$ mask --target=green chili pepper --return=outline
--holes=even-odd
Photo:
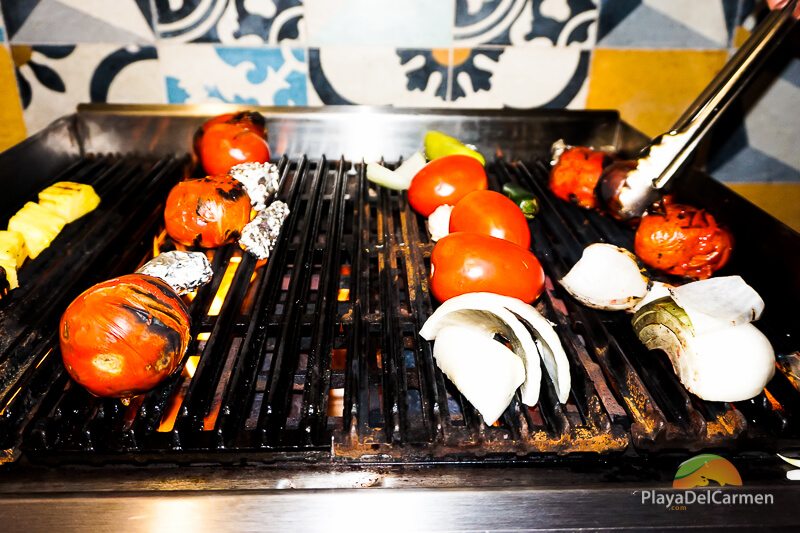
[[[540,209],[539,199],[529,190],[519,185],[511,183],[507,183],[503,185],[503,193],[518,205],[526,218],[533,219],[538,213]]]

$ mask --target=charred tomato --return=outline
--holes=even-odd
[[[248,162],[267,162],[270,158],[270,152],[268,144],[264,118],[261,114],[253,112],[240,112],[242,113],[220,115],[205,122],[196,132],[194,138],[194,150],[207,174],[225,174],[235,165]]]
[[[697,279],[706,279],[726,264],[732,251],[733,241],[731,234],[725,229],[719,226],[713,216],[705,210],[688,205],[676,203],[668,196],[664,200],[642,218],[636,232],[634,244],[636,254],[645,264],[670,274]]]
[[[213,248],[237,239],[250,219],[251,206],[249,198],[241,183],[228,175],[220,175],[182,181],[171,190],[167,199],[164,216],[167,232],[174,241],[189,246],[199,246],[205,248]]]
[[[97,284],[79,295],[68,307],[60,321],[59,336],[63,362],[70,376],[94,395],[106,397],[130,397],[150,390],[177,369],[188,345],[190,334],[190,319],[186,305],[168,284],[157,278],[140,274],[131,274]]]
[[[564,151],[556,164],[551,170],[549,183],[551,189],[556,196],[564,200],[572,202],[583,208],[591,209],[597,207],[598,203],[594,191],[604,167],[611,159],[603,152],[584,147],[573,147]]]

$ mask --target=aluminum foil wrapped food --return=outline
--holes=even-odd
[[[242,248],[262,260],[268,258],[280,235],[282,224],[290,212],[288,205],[281,201],[274,201],[265,209],[257,214],[255,218],[244,227],[239,243]]]
[[[169,285],[180,295],[186,294],[198,288],[211,280],[213,273],[209,260],[203,252],[196,252],[170,251],[162,253],[142,266],[136,272],[161,279]]]
[[[277,166],[273,164],[252,162],[240,164],[231,168],[229,175],[238,181],[242,183],[250,198],[252,207],[257,211],[261,211],[265,209],[267,204],[267,199],[276,192],[279,186],[279,172]]]

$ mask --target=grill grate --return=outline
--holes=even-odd
[[[493,189],[510,180],[534,189],[543,201],[542,213],[532,224],[534,249],[549,275],[545,293],[536,306],[557,326],[572,367],[572,392],[566,405],[559,404],[545,372],[539,404],[530,410],[515,399],[497,424],[490,428],[435,366],[430,345],[416,334],[434,308],[426,287],[431,248],[422,219],[412,212],[402,193],[374,187],[365,180],[365,165],[341,160],[280,159],[281,197],[293,209],[271,258],[265,265],[232,245],[209,252],[215,277],[191,299],[192,339],[182,369],[157,389],[124,404],[118,400],[94,398],[68,379],[60,360],[55,333],[60,313],[78,292],[92,283],[133,270],[150,256],[164,234],[161,216],[167,189],[187,170],[185,159],[148,160],[132,156],[91,156],[78,161],[57,178],[93,182],[104,201],[96,212],[68,228],[46,254],[21,270],[24,289],[0,310],[0,326],[12,334],[0,339],[0,365],[19,365],[0,411],[0,441],[12,459],[19,448],[33,461],[96,463],[115,461],[229,462],[245,460],[442,461],[489,457],[511,462],[535,453],[622,452],[632,444],[639,450],[714,447],[798,438],[797,422],[787,413],[798,412],[798,393],[780,371],[761,397],[736,405],[701,402],[685,392],[664,357],[647,353],[634,337],[626,315],[591,311],[573,302],[553,281],[563,275],[589,242],[604,241],[631,247],[632,231],[611,220],[558,201],[546,191],[547,167],[540,161],[527,164],[497,160],[487,166]]]

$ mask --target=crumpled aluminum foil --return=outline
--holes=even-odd
[[[288,205],[281,201],[275,200],[266,209],[258,213],[255,218],[244,227],[239,243],[244,250],[263,260],[268,258],[280,235],[281,228],[284,221],[290,212]]]
[[[168,284],[180,295],[186,294],[193,291],[211,280],[213,273],[210,262],[204,253],[198,252],[169,251],[160,254],[145,264],[135,272],[159,278]]]
[[[263,211],[266,207],[268,198],[278,190],[280,176],[277,166],[273,164],[252,162],[240,164],[231,168],[229,175],[238,181],[242,183],[250,198],[252,207],[257,211]]]

